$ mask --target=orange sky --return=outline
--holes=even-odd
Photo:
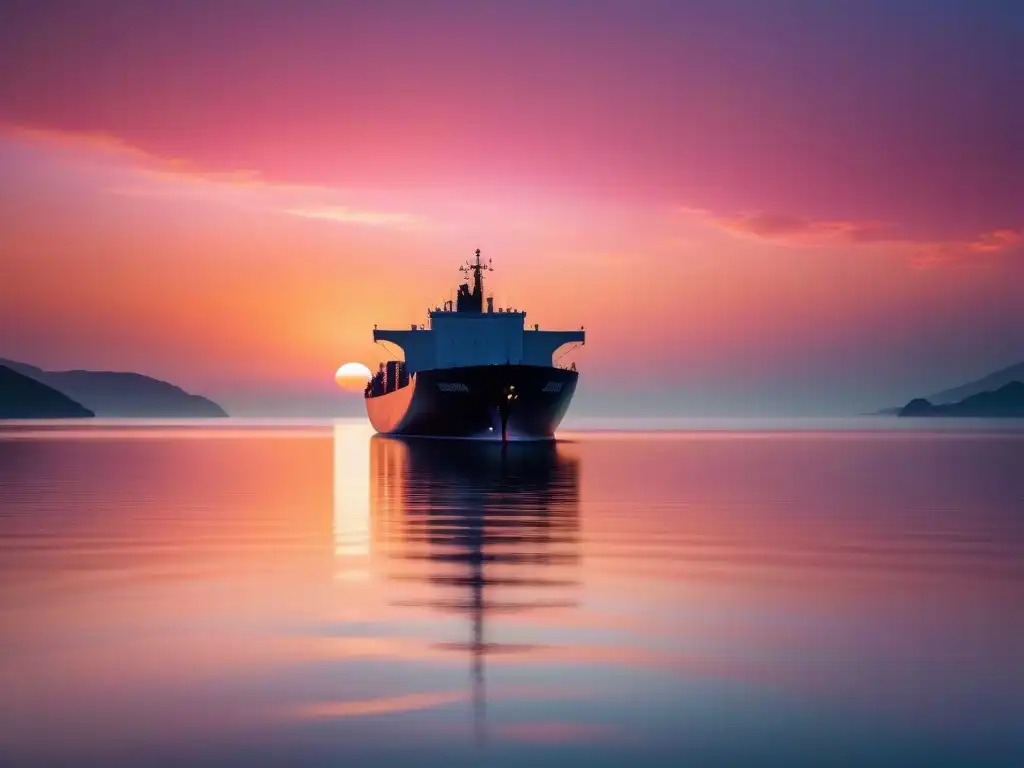
[[[303,401],[333,408],[333,371],[348,359],[372,366],[386,357],[369,339],[373,324],[405,326],[448,297],[458,282],[457,265],[478,247],[496,263],[490,284],[498,304],[522,307],[543,327],[587,327],[589,345],[574,357],[585,372],[579,399],[627,411],[640,401],[678,412],[849,411],[903,401],[1016,361],[1024,351],[1024,310],[1014,286],[1021,277],[1024,211],[1011,203],[1020,156],[995,139],[1019,117],[1014,107],[983,99],[937,62],[933,93],[923,94],[898,50],[900,19],[854,19],[887,31],[879,56],[890,58],[892,82],[868,99],[860,133],[842,121],[858,88],[828,93],[826,73],[873,82],[871,66],[853,63],[859,39],[844,37],[842,16],[787,22],[777,46],[792,45],[790,63],[741,45],[750,29],[722,27],[712,6],[700,12],[712,43],[661,58],[659,22],[676,23],[672,10],[594,13],[579,26],[574,57],[556,58],[559,16],[531,24],[472,13],[458,24],[434,20],[432,42],[396,48],[423,18],[388,25],[368,11],[333,20],[373,30],[375,45],[338,52],[316,34],[316,13],[256,12],[217,59],[214,42],[187,36],[205,10],[168,11],[154,5],[137,17],[75,33],[73,10],[58,17],[28,10],[16,19],[5,63],[25,78],[0,90],[0,355],[47,367],[138,370],[212,397],[236,413]],[[495,26],[508,32],[501,51],[462,69],[443,44]],[[627,64],[618,70],[603,59],[604,32],[618,13],[629,26],[616,41]],[[104,46],[133,24],[158,28],[150,49]],[[927,61],[945,62],[941,30],[924,27],[917,44]],[[981,68],[984,39],[956,51],[961,67]],[[310,52],[274,70],[257,63],[288,48]],[[30,47],[46,35],[68,42],[62,53]],[[832,35],[837,54],[817,49],[814,32]],[[981,82],[1003,83],[1008,74],[994,67]],[[989,124],[957,111],[970,107],[989,115]],[[934,130],[917,121],[949,113]],[[737,74],[760,71],[757,89]],[[359,86],[338,74],[356,71],[365,79]],[[710,69],[701,77],[689,65],[703,61]],[[826,74],[804,71],[815,60]],[[281,39],[266,34],[282,23]]]

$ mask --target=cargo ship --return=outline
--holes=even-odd
[[[556,355],[567,345],[584,345],[585,330],[540,330],[538,323],[526,328],[526,312],[510,307],[495,308],[493,297],[484,297],[484,272],[493,270],[489,261],[485,266],[477,249],[475,258],[459,267],[467,281],[458,286],[456,297],[428,311],[428,325],[412,325],[407,329],[390,330],[373,328],[374,342],[389,342],[402,350],[405,359],[383,362],[366,386],[365,399],[369,421],[378,433],[389,435],[496,440],[537,440],[552,439],[573,398],[579,377],[575,365],[558,365]]]

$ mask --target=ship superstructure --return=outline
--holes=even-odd
[[[373,329],[374,340],[400,346],[405,359],[381,363],[378,373],[372,378],[365,392],[368,415],[376,431],[389,434],[502,439],[552,438],[574,394],[578,378],[576,367],[557,367],[554,354],[567,344],[585,344],[585,329],[566,331],[539,330],[539,324],[527,329],[525,311],[494,306],[493,297],[485,297],[483,272],[492,270],[489,261],[485,266],[477,249],[474,259],[461,266],[459,270],[473,281],[461,283],[454,298],[428,312],[429,326],[413,325],[404,330]]]

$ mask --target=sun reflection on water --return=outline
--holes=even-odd
[[[333,530],[334,552],[337,562],[336,578],[343,580],[361,580],[369,578],[369,559],[371,552],[371,498],[368,480],[370,473],[370,459],[366,448],[371,432],[368,426],[336,424],[333,429]]]

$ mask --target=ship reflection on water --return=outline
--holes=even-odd
[[[0,764],[7,765],[587,765],[1024,765],[1021,589],[1024,577],[1022,438],[1019,434],[905,433],[580,433],[554,444],[456,442],[376,437],[364,422],[328,426],[18,426],[0,431],[0,683]]]
[[[470,665],[475,738],[480,745],[486,742],[486,657],[495,654],[528,653],[537,647],[526,643],[501,642],[488,636],[489,617],[539,610],[575,607],[579,583],[573,573],[579,559],[579,470],[577,460],[553,443],[487,444],[376,437],[371,438],[371,482],[382,519],[392,519],[396,506],[402,509],[401,531],[402,551],[392,553],[393,558],[431,566],[409,574],[392,574],[391,579],[426,583],[433,589],[426,598],[394,601],[396,605],[421,608],[466,618],[466,640],[434,644],[440,650],[468,654]]]

